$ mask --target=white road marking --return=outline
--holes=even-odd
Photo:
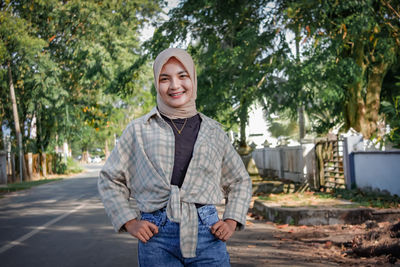
[[[19,238],[7,244],[0,248],[0,254],[3,253],[11,248],[20,244],[46,228],[59,221],[71,214],[81,209],[88,204],[84,203],[79,206],[69,211],[68,212],[57,217],[43,225],[35,228],[35,229]]]

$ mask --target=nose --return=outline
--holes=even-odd
[[[172,79],[171,77],[170,87],[169,85],[170,89],[175,90],[179,89],[180,85],[180,82],[178,78],[173,77]]]

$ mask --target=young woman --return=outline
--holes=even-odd
[[[116,231],[127,231],[139,240],[138,254],[139,266],[230,266],[225,241],[229,239],[235,230],[244,228],[251,195],[251,181],[241,159],[232,146],[226,134],[217,122],[196,111],[195,101],[197,93],[197,76],[192,58],[186,51],[174,48],[164,50],[158,55],[153,65],[155,84],[157,91],[157,106],[148,114],[131,122],[125,130],[100,173],[98,184],[100,194],[106,210]],[[227,199],[223,218],[219,219],[215,206],[223,201],[225,195]]]

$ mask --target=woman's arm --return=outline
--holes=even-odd
[[[134,156],[133,131],[132,123],[126,128],[105,164],[100,173],[98,181],[98,189],[107,214],[110,217],[115,230],[120,232],[126,230],[124,226],[126,222],[127,222],[138,217],[138,214],[129,202],[130,193],[129,184],[129,179],[127,171],[128,167],[129,161]]]
[[[236,229],[240,230],[244,228],[246,222],[246,218],[252,194],[252,187],[251,180],[242,160],[230,142],[228,137],[225,134],[224,138],[225,148],[222,164],[222,170],[221,185],[227,196],[227,201],[223,218],[224,222],[230,219],[237,222]]]

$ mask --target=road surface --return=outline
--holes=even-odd
[[[0,199],[0,266],[6,267],[39,266],[43,267],[66,266],[136,266],[137,252],[137,241],[127,234],[116,234],[113,229],[105,213],[97,192],[97,180],[98,172],[101,166],[91,165],[89,171],[72,178],[35,187],[29,190],[17,192]]]
[[[120,234],[115,233],[100,201],[97,190],[97,178],[101,165],[88,165],[85,173],[59,181],[35,187],[31,189],[10,194],[0,199],[0,266],[7,267],[39,266],[44,267],[81,267],[102,267],[137,266],[137,240],[126,233]],[[228,249],[233,267],[247,266],[339,266],[339,264],[330,261],[328,257],[314,252],[315,247],[303,246],[274,238],[277,229],[272,225],[248,217],[249,222],[246,230],[236,233],[228,243]]]

